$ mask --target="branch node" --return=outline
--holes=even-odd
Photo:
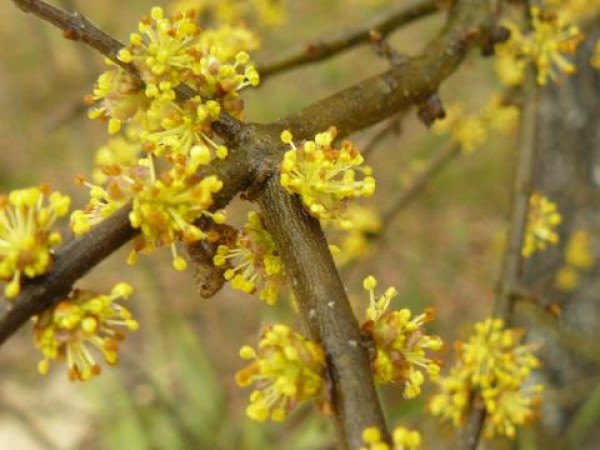
[[[429,127],[437,120],[445,118],[446,114],[441,100],[438,94],[434,92],[434,94],[428,97],[423,103],[418,106],[418,111],[417,113],[420,120],[428,127]]]

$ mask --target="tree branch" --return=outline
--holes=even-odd
[[[527,224],[529,207],[529,201],[533,185],[535,146],[536,117],[538,105],[538,90],[533,77],[530,73],[525,92],[531,92],[523,107],[521,117],[521,130],[519,148],[515,169],[514,182],[512,192],[512,206],[510,228],[507,245],[499,278],[498,289],[494,304],[493,316],[504,320],[508,325],[511,321],[515,297],[515,289],[520,283],[522,260],[521,252],[525,230]],[[477,399],[472,405],[472,409],[467,424],[463,430],[457,446],[457,450],[475,450],[481,433],[486,413],[484,406]],[[477,423],[478,417],[481,417],[479,428],[471,425],[471,421]]]
[[[267,227],[271,233],[279,250],[304,322],[308,326],[312,338],[318,340],[326,350],[328,366],[333,388],[333,403],[338,429],[346,448],[357,449],[362,445],[362,429],[375,425],[389,438],[371,375],[368,350],[363,344],[359,328],[318,221],[308,215],[297,197],[288,195],[280,185],[278,176],[273,176],[265,185],[257,198]]]
[[[491,0],[464,0],[456,2],[450,11],[446,25],[437,37],[431,41],[419,55],[411,58],[404,64],[367,79],[310,105],[272,125],[279,130],[290,129],[296,138],[309,138],[333,125],[336,126],[341,136],[363,129],[397,113],[410,106],[422,103],[437,91],[441,83],[455,71],[463,61],[469,47],[482,42],[494,25],[495,16]]]
[[[377,31],[384,36],[398,28],[438,11],[435,0],[419,0],[418,2],[408,6],[403,6],[399,9],[391,13],[387,12],[378,20],[365,27],[325,40],[316,41],[306,44],[301,51],[283,58],[279,60],[259,67],[258,70],[261,76],[261,80],[265,80],[270,77],[284,71],[320,61],[342,52],[370,40],[370,31]]]

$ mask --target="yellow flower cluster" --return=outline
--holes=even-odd
[[[208,209],[213,205],[213,195],[222,188],[222,182],[214,176],[199,178],[193,174],[179,173],[190,168],[189,164],[185,169],[177,165],[157,179],[153,155],[140,159],[135,166],[107,166],[105,172],[108,179],[104,188],[87,183],[91,190],[90,201],[85,209],[76,211],[71,215],[71,226],[75,234],[87,233],[91,226],[102,220],[129,201],[133,203],[129,218],[132,226],[141,230],[142,234],[134,240],[134,246],[129,258],[129,263],[134,263],[139,252],[151,253],[159,246],[167,245],[171,246],[174,267],[178,270],[184,270],[187,262],[177,253],[176,242],[181,239],[187,244],[206,238],[207,234],[194,223],[202,216],[209,216],[217,223],[224,223],[225,217],[224,212],[209,213]]]
[[[512,133],[517,127],[520,115],[519,107],[504,103],[500,96],[493,95],[480,112],[473,114],[466,114],[464,105],[460,103],[450,104],[446,109],[446,118],[434,122],[433,129],[436,134],[446,134],[450,133],[453,139],[461,144],[462,150],[466,153],[470,153],[496,135],[504,135]]]
[[[362,438],[365,445],[360,447],[360,450],[414,450],[418,449],[421,443],[421,436],[419,432],[402,427],[395,428],[393,432],[393,448],[383,441],[380,430],[376,427],[369,427],[363,430]]]
[[[370,237],[377,235],[381,229],[382,225],[380,218],[374,209],[360,206],[355,204],[350,204],[344,215],[345,219],[350,225],[344,232],[338,245],[332,246],[332,250],[336,263],[342,266],[352,261],[362,259],[368,257],[372,250],[369,241]]]
[[[516,426],[525,424],[535,417],[542,385],[525,386],[533,370],[539,366],[539,361],[532,353],[532,346],[520,344],[522,332],[512,329],[505,329],[502,319],[490,319],[475,324],[475,334],[466,342],[457,344],[457,362],[446,377],[441,377],[435,381],[439,385],[440,393],[431,398],[430,409],[433,414],[450,421],[456,426],[462,425],[471,406],[473,395],[479,396],[486,409],[486,418],[484,431],[486,436],[505,435],[511,438],[515,436]]]
[[[284,5],[282,0],[174,0],[172,4],[172,9],[178,11],[191,9],[197,12],[200,17],[211,17],[216,23],[233,24],[238,24],[249,18],[251,18],[266,26],[275,26],[279,25],[285,21],[286,17]]]
[[[23,277],[33,278],[48,272],[52,263],[51,249],[61,242],[61,234],[51,230],[57,219],[68,214],[71,199],[57,192],[51,192],[47,186],[41,186],[12,191],[8,196],[0,195],[0,280],[8,282],[5,291],[6,298],[13,298],[19,294]]]
[[[241,388],[254,384],[255,389],[250,396],[250,403],[246,410],[247,415],[254,420],[264,421],[270,418],[274,421],[283,421],[300,402],[322,396],[325,385],[325,355],[323,349],[316,343],[293,331],[287,325],[264,325],[257,350],[247,345],[240,350],[241,357],[252,362],[236,374],[236,382]],[[323,403],[321,407],[327,410],[327,404]]]
[[[316,135],[314,141],[305,141],[299,148],[292,142],[292,134],[286,130],[281,134],[281,138],[284,143],[291,145],[292,149],[286,152],[282,163],[280,181],[282,186],[291,194],[299,194],[311,215],[319,219],[329,221],[337,221],[342,228],[348,228],[352,225],[344,216],[347,200],[362,196],[369,197],[375,192],[375,179],[371,176],[371,169],[366,166],[361,166],[364,160],[359,151],[350,141],[343,141],[340,149],[332,148],[332,143],[337,133],[334,126],[327,131]],[[357,180],[357,172],[361,172],[365,175],[362,180]]]
[[[252,294],[258,289],[260,290],[259,297],[270,305],[275,304],[281,287],[286,281],[283,263],[277,253],[276,246],[269,232],[265,229],[259,214],[253,211],[248,214],[247,222],[237,238],[234,246],[220,245],[214,258],[214,264],[219,267],[230,263],[233,267],[224,272],[225,279],[230,280],[233,288]]]
[[[222,182],[213,176],[199,178],[198,171],[215,160],[227,158],[228,150],[211,127],[223,112],[239,117],[244,107],[238,91],[246,86],[259,84],[258,74],[246,51],[258,47],[257,38],[245,28],[226,25],[216,29],[201,29],[194,11],[166,16],[161,8],[156,7],[139,23],[139,32],[131,34],[129,46],[120,50],[118,57],[122,62],[133,64],[140,76],[140,80],[113,64],[111,69],[100,77],[93,94],[86,101],[97,104],[89,115],[109,119],[109,132],[123,134],[111,139],[107,145],[98,150],[93,178],[96,186],[81,179],[91,190],[89,203],[83,210],[74,212],[71,222],[74,233],[81,234],[128,202],[132,204],[131,225],[143,232],[135,241],[129,261],[133,263],[140,252],[148,253],[163,245],[171,246],[175,268],[183,271],[187,262],[177,254],[176,242],[182,240],[188,244],[211,236],[197,226],[201,215],[210,217],[219,224],[225,221],[224,212],[208,212],[213,205],[213,195],[222,189]],[[200,94],[184,101],[176,98],[175,89],[183,83]]]
[[[563,291],[571,291],[575,289],[580,282],[581,276],[581,272],[590,270],[594,266],[595,258],[592,249],[592,237],[588,231],[580,230],[573,233],[570,237],[564,252],[564,262],[556,274],[555,283],[558,288]]]
[[[373,341],[375,351],[372,357],[372,369],[376,383],[383,384],[397,382],[404,383],[404,398],[414,398],[419,394],[425,379],[424,372],[431,376],[436,376],[440,371],[440,362],[431,359],[427,354],[431,351],[438,351],[442,346],[442,341],[439,337],[426,334],[423,326],[434,318],[433,310],[428,310],[423,314],[413,317],[410,310],[404,309],[397,311],[388,309],[391,301],[397,294],[396,288],[389,287],[378,299],[373,292],[377,285],[376,280],[372,275],[364,279],[363,286],[370,294],[370,304],[367,310],[367,320],[360,329]]]
[[[132,33],[129,46],[120,50],[118,57],[122,62],[133,64],[141,76],[141,80],[111,62],[111,69],[100,76],[92,95],[86,96],[86,103],[96,106],[90,110],[89,117],[108,119],[108,129],[111,134],[119,132],[123,123],[132,124],[138,131],[145,151],[159,156],[166,152],[166,158],[184,164],[189,157],[207,164],[216,157],[225,158],[228,150],[221,144],[210,126],[223,111],[239,118],[243,111],[243,102],[238,92],[246,86],[259,84],[259,76],[247,52],[259,46],[255,36],[245,28],[228,26],[204,30],[197,24],[195,12],[179,13],[167,18],[160,7],[151,9],[151,15],[140,22],[138,33]],[[182,104],[177,103],[174,89],[183,82],[200,94]]]
[[[521,253],[523,257],[528,258],[536,252],[544,250],[549,245],[558,244],[559,236],[555,229],[560,225],[562,219],[555,203],[545,197],[538,192],[534,192],[530,198],[528,219],[525,232],[523,245]]]
[[[138,329],[138,323],[133,319],[129,310],[117,303],[120,298],[128,299],[132,292],[132,287],[125,283],[114,285],[111,294],[101,295],[85,290],[75,290],[70,297],[61,301],[35,318],[35,323],[33,331],[35,344],[42,353],[43,357],[38,366],[39,372],[44,375],[48,373],[50,360],[67,360],[69,379],[85,381],[101,372],[101,368],[90,351],[90,346],[98,349],[107,363],[112,365],[117,363],[119,342],[125,338],[124,330],[134,331]]]
[[[126,135],[122,136],[114,136],[110,138],[106,144],[97,148],[95,153],[94,160],[95,165],[92,174],[92,181],[97,184],[104,184],[109,180],[109,176],[105,172],[104,168],[130,166],[134,166],[137,162],[142,152],[142,146],[132,127],[127,127]]]
[[[509,86],[522,84],[525,71],[529,64],[533,64],[537,72],[537,84],[544,85],[549,81],[559,81],[560,73],[571,74],[575,72],[575,65],[567,59],[565,55],[573,55],[583,37],[577,26],[570,24],[566,15],[551,11],[543,11],[537,6],[531,6],[530,11],[531,23],[530,21],[531,32],[526,31],[517,23],[513,21],[508,21],[504,24],[510,31],[510,38],[505,42],[496,45],[496,71],[500,81]]]

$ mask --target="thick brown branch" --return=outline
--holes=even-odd
[[[128,217],[130,208],[122,208],[95,227],[93,231],[69,242],[62,246],[55,259],[52,269],[45,275],[29,281],[22,289],[20,294],[13,302],[13,306],[0,322],[0,345],[33,316],[40,313],[51,305],[55,301],[68,295],[74,283],[90,269],[96,265],[135,236],[138,232],[131,227]]]
[[[392,13],[387,12],[378,20],[363,28],[355,30],[327,40],[321,40],[306,44],[300,52],[285,57],[278,61],[258,67],[263,80],[281,72],[323,60],[370,40],[370,31],[377,31],[383,36],[409,23],[438,11],[435,1],[431,0],[421,0],[416,3],[403,7]]]
[[[412,105],[422,103],[438,90],[441,83],[457,69],[463,60],[470,45],[485,37],[493,25],[494,16],[490,0],[464,0],[456,3],[450,12],[448,22],[437,38],[430,42],[420,55],[410,58],[406,64],[365,80],[357,84],[323,99],[279,121],[275,125],[279,130],[289,128],[296,138],[309,138],[335,124],[342,137],[363,129],[397,113]]]
[[[312,338],[318,340],[326,350],[328,365],[332,382],[334,412],[339,431],[345,442],[345,448],[358,449],[361,445],[361,434],[363,429],[369,426],[377,426],[387,434],[386,427],[372,379],[368,352],[362,341],[358,325],[348,300],[318,221],[307,214],[297,197],[288,195],[279,184],[278,176],[273,176],[266,184],[264,190],[260,192],[257,199],[267,226],[280,250],[290,283],[304,321],[308,326]]]
[[[130,205],[122,208],[101,222],[84,235],[68,242],[60,248],[55,257],[53,266],[47,274],[29,281],[23,287],[20,294],[12,302],[12,307],[0,320],[0,346],[32,317],[38,314],[69,294],[75,282],[108,256],[137,235],[139,231],[131,227],[129,220]],[[248,187],[255,176],[254,169],[248,166],[246,157],[228,159],[210,168],[210,172],[228,181],[215,197],[215,209],[224,207],[239,191]],[[244,133],[240,133],[238,145],[244,150]]]

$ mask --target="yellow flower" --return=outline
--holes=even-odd
[[[336,263],[343,265],[352,261],[367,258],[371,252],[370,238],[378,233],[382,226],[380,218],[374,209],[360,206],[352,203],[348,207],[344,215],[346,229],[339,230],[343,232],[339,245],[339,251],[334,255]],[[339,225],[335,221],[333,225]]]
[[[134,248],[130,255],[129,263],[135,262],[137,253],[142,252],[149,253],[159,246],[169,245],[172,251],[174,268],[178,270],[185,270],[187,263],[177,252],[176,241],[181,240],[188,244],[209,237],[198,225],[194,222],[202,216],[209,216],[217,223],[224,223],[225,217],[224,212],[220,211],[214,214],[208,211],[213,203],[213,195],[222,189],[223,183],[215,176],[210,176],[200,179],[196,177],[177,177],[172,170],[169,175],[153,180],[136,192],[132,200],[132,210],[129,217],[133,227],[140,229],[142,233],[134,242]]]
[[[555,283],[556,287],[562,291],[568,292],[572,291],[579,285],[581,278],[579,271],[575,268],[567,265],[559,268],[555,276]]]
[[[292,149],[286,152],[281,167],[280,183],[290,194],[298,194],[308,209],[311,215],[322,220],[338,221],[343,228],[347,228],[352,225],[344,216],[347,200],[362,196],[369,197],[375,192],[375,179],[370,176],[371,170],[368,166],[362,167],[363,159],[358,149],[349,141],[344,141],[340,149],[336,149],[331,146],[337,132],[334,126],[327,131],[316,135],[314,141],[305,141],[301,147],[296,147],[292,141],[292,134],[286,130],[282,134],[282,141],[291,145]],[[362,180],[357,180],[357,172],[361,172],[365,175]]]
[[[12,298],[18,295],[23,277],[33,278],[48,272],[52,263],[52,256],[51,249],[61,243],[61,234],[51,229],[58,218],[67,215],[70,204],[70,198],[57,192],[51,192],[47,186],[41,186],[12,191],[8,196],[0,195],[0,280],[8,282],[5,291],[6,298]]]
[[[530,196],[528,221],[526,227],[523,245],[521,253],[523,257],[528,258],[537,251],[543,250],[549,245],[558,244],[559,236],[555,230],[560,224],[562,220],[560,213],[558,212],[556,204],[545,197],[538,192],[535,192]]]
[[[212,214],[209,210],[213,203],[213,195],[222,188],[222,182],[214,176],[200,178],[193,174],[186,173],[190,166],[184,167],[175,166],[161,176],[157,178],[153,155],[140,159],[136,166],[111,166],[104,171],[110,177],[104,188],[81,181],[91,189],[91,199],[84,210],[74,212],[71,217],[71,226],[75,234],[87,233],[91,226],[101,221],[129,201],[133,203],[129,218],[132,226],[141,230],[141,235],[134,240],[134,247],[129,257],[129,262],[134,263],[139,252],[150,253],[160,246],[169,245],[172,251],[174,267],[178,270],[184,270],[187,262],[177,253],[176,242],[180,240],[189,243],[210,237],[194,223],[202,216],[208,216],[218,223],[224,223],[225,217],[222,210]]]
[[[142,150],[141,143],[134,138],[129,138],[130,133],[128,128],[127,137],[121,136],[112,137],[107,143],[96,150],[94,159],[95,167],[92,176],[93,182],[97,184],[102,184],[108,182],[109,178],[109,174],[113,171],[115,167],[124,166],[132,166],[136,164]]]
[[[255,389],[250,396],[250,403],[246,410],[247,415],[254,420],[264,421],[270,418],[275,421],[283,421],[300,402],[322,396],[325,385],[325,355],[323,349],[316,343],[291,330],[286,325],[264,325],[257,350],[247,345],[240,350],[241,357],[252,362],[236,374],[236,382],[241,388],[254,384]]]
[[[132,292],[132,287],[125,283],[114,285],[111,294],[101,295],[85,290],[75,290],[70,297],[61,301],[35,318],[35,323],[33,331],[35,343],[44,356],[37,367],[42,376],[48,373],[50,360],[67,360],[69,379],[85,381],[101,372],[101,368],[94,358],[90,348],[94,347],[99,350],[107,363],[113,365],[117,363],[117,355],[119,344],[125,337],[123,330],[136,331],[139,324],[133,319],[129,310],[117,303],[118,298],[128,299]]]
[[[497,61],[497,72],[501,81],[508,85],[517,85],[522,82],[524,70],[528,64],[533,64],[537,71],[537,83],[544,86],[549,80],[558,81],[560,77],[560,73],[571,74],[575,72],[575,65],[567,59],[564,55],[573,55],[583,37],[577,26],[568,24],[565,15],[544,12],[537,6],[531,6],[530,11],[532,31],[528,33],[524,32],[519,24],[509,20],[504,24],[510,31],[510,38],[505,42],[496,45]]]
[[[214,258],[214,265],[223,266],[228,263],[232,263],[233,267],[225,271],[224,275],[226,279],[231,281],[231,287],[252,294],[258,289],[260,290],[259,297],[270,305],[275,304],[280,288],[286,281],[284,266],[278,254],[274,241],[263,225],[259,214],[253,211],[248,214],[248,218],[243,230],[239,233],[234,246],[220,245]]]
[[[487,418],[484,432],[486,436],[491,437],[498,435],[504,435],[512,439],[516,436],[516,426],[521,426],[525,425],[532,420],[538,417],[537,409],[540,403],[540,395],[543,391],[542,385],[534,385],[529,387],[521,387],[518,389],[506,389],[502,386],[497,388],[491,388],[483,390],[483,396],[488,417]]]
[[[129,46],[121,50],[118,56],[121,61],[134,64],[138,69],[146,86],[145,93],[149,98],[175,99],[172,89],[183,82],[198,92],[204,100],[219,100],[225,111],[238,117],[243,108],[237,91],[247,86],[256,86],[259,82],[259,76],[247,53],[240,48],[253,48],[255,43],[247,33],[237,32],[235,36],[227,36],[222,32],[213,32],[203,38],[201,29],[195,19],[196,13],[189,9],[185,14],[177,13],[170,17],[166,17],[161,7],[153,7],[149,17],[143,18],[139,25],[139,33],[131,33]]]
[[[101,74],[94,89],[93,94],[85,97],[86,104],[93,105],[97,103],[96,107],[89,111],[88,116],[93,119],[98,118],[105,120],[109,120],[108,127],[109,134],[116,134],[121,128],[122,123],[134,117],[147,103],[140,81],[135,77],[118,66],[113,66],[112,69]]]
[[[226,146],[215,143],[216,138],[210,127],[211,123],[218,119],[221,109],[218,102],[211,100],[203,103],[198,96],[181,105],[171,102],[164,102],[158,101],[153,104],[153,108],[149,113],[154,120],[160,120],[160,128],[155,130],[146,130],[141,133],[141,139],[146,142],[145,150],[159,156],[165,153],[166,159],[172,163],[188,167],[188,172],[195,171],[198,165],[208,165],[214,158],[224,159],[228,153]]]
[[[513,132],[517,126],[521,110],[512,105],[505,104],[499,95],[492,95],[480,112],[473,114],[466,114],[464,105],[458,102],[449,105],[446,109],[446,118],[434,122],[433,129],[436,134],[450,134],[454,140],[460,143],[464,153],[470,153],[485,143],[494,135],[505,135]]]
[[[442,347],[442,340],[437,336],[426,335],[423,325],[434,319],[434,313],[431,309],[420,315],[413,317],[411,312],[407,309],[396,311],[388,309],[390,302],[397,294],[396,288],[390,287],[377,299],[374,293],[377,283],[373,276],[368,276],[363,283],[364,289],[368,291],[370,296],[370,305],[367,309],[367,321],[362,325],[361,329],[372,341],[374,345],[374,354],[372,358],[372,368],[376,383],[383,384],[397,382],[404,383],[404,398],[414,398],[420,393],[421,387],[425,379],[424,372],[431,376],[437,375],[440,370],[440,363],[427,356],[430,351],[437,351]]]
[[[539,395],[542,391],[542,385],[527,385],[532,371],[540,365],[539,360],[532,354],[533,346],[520,344],[523,332],[512,329],[505,329],[503,320],[490,318],[475,325],[475,332],[467,342],[457,344],[457,360],[455,365],[447,376],[436,379],[440,392],[432,398],[429,407],[431,413],[452,422],[456,426],[462,425],[472,405],[471,396],[479,396],[486,409],[486,421],[484,425],[484,433],[489,437],[499,434],[514,438],[516,426],[524,425],[537,416],[536,410],[539,404]]]
[[[450,422],[456,427],[462,426],[467,413],[470,407],[470,399],[473,386],[470,380],[470,372],[458,364],[454,367],[452,367],[449,374],[444,377],[437,377],[434,382],[438,385],[439,393],[432,397],[429,404],[429,409],[432,414]]]
[[[499,319],[489,319],[475,324],[475,333],[467,342],[463,343],[460,349],[461,358],[465,365],[469,367],[471,382],[485,389],[501,383],[505,385],[513,384],[518,386],[524,378],[528,378],[532,370],[539,366],[539,361],[532,353],[533,346],[519,344],[522,337],[522,331],[504,328],[504,322]]]
[[[420,446],[421,440],[420,433],[403,427],[396,427],[393,432],[393,439],[394,445],[392,449],[387,443],[383,442],[380,430],[377,427],[373,426],[364,429],[362,435],[363,442],[368,445],[360,447],[360,450],[415,450]]]
[[[571,266],[579,269],[588,270],[593,267],[595,258],[591,247],[592,241],[591,243],[592,238],[589,232],[582,230],[580,230],[573,233],[570,237],[565,250],[565,262]]]
[[[571,235],[564,251],[564,264],[560,267],[555,276],[555,284],[559,290],[568,292],[573,290],[579,285],[581,278],[581,272],[590,270],[594,266],[595,258],[591,246],[591,237],[588,231],[582,230],[578,230]]]

